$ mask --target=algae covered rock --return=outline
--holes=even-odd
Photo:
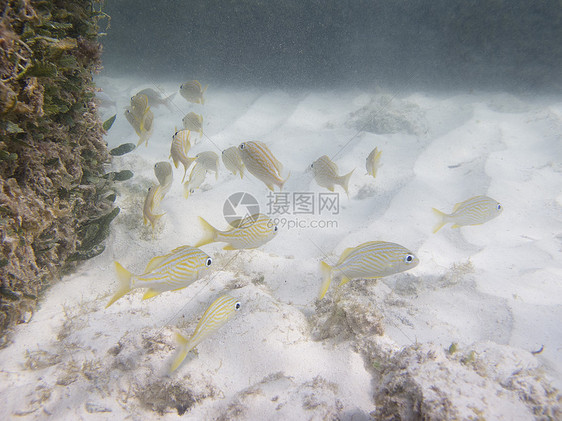
[[[88,240],[86,226],[93,220],[112,213],[113,202],[102,199],[108,195],[106,180],[99,181],[104,173],[103,164],[110,159],[103,137],[104,130],[95,111],[93,73],[99,69],[101,49],[98,39],[98,21],[105,16],[100,10],[101,2],[45,1],[7,2],[3,8],[3,19],[0,28],[0,42],[3,52],[0,56],[0,252],[2,262],[0,270],[0,346],[6,343],[6,335],[14,324],[29,320],[41,291],[60,275],[62,266],[78,252],[83,256],[91,256],[103,250],[99,234],[93,235],[94,241]]]

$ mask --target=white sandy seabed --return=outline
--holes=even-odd
[[[115,184],[120,213],[113,224],[105,251],[50,288],[30,321],[19,326],[12,345],[0,351],[0,419],[147,419],[153,417],[199,419],[417,419],[561,419],[562,368],[562,103],[560,98],[523,98],[503,93],[426,94],[347,91],[317,92],[238,89],[212,86],[207,89],[205,105],[191,104],[176,94],[172,111],[155,107],[155,129],[148,145],[113,160],[107,171],[133,170],[134,178]],[[232,192],[248,192],[259,200],[262,211],[269,212],[267,187],[250,175],[241,179],[221,167],[218,180],[210,173],[202,187],[186,200],[180,182],[184,169],[174,170],[174,184],[161,205],[166,213],[154,232],[142,223],[142,205],[147,188],[156,181],[152,168],[156,161],[168,160],[171,136],[189,110],[203,114],[205,135],[191,151],[220,150],[247,140],[263,140],[291,174],[284,192],[310,193],[316,202],[323,191],[306,168],[323,153],[335,158],[342,175],[355,168],[347,196],[339,187],[339,213],[280,214],[279,235],[258,250],[224,251],[220,243],[201,247],[213,257],[212,274],[185,289],[142,301],[139,289],[104,309],[117,284],[113,260],[140,274],[149,259],[184,244],[195,244],[202,236],[198,215],[224,230],[228,226],[223,216],[223,203]],[[422,262],[414,270],[379,280],[353,281],[338,289],[334,284],[324,301],[316,301],[321,281],[319,260],[335,261],[344,249],[371,240],[393,241],[413,250]],[[214,298],[226,292],[240,299],[243,307],[227,325],[199,345],[173,375],[166,374],[175,349],[175,331],[190,335],[199,317]],[[168,81],[161,84],[102,77],[97,82],[118,104],[100,109],[104,118],[117,112],[118,118],[106,137],[110,148],[138,139],[122,114],[130,96],[143,87],[156,87],[172,94],[183,81]],[[431,232],[435,221],[432,206],[449,212],[455,203],[483,193],[503,203],[504,213],[484,225]],[[382,166],[375,180],[365,173],[365,158],[376,145],[382,152]]]

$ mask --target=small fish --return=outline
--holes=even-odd
[[[202,127],[203,121],[203,116],[190,111],[182,120],[184,129],[199,133],[200,137],[203,135],[203,131]]]
[[[223,231],[218,230],[201,217],[199,218],[205,232],[205,237],[195,246],[197,247],[214,242],[225,242],[229,244],[223,248],[226,250],[251,249],[259,247],[273,239],[278,232],[278,228],[268,216],[263,214],[256,214],[247,217],[232,224],[232,226],[229,230]]]
[[[380,166],[380,160],[382,152],[377,150],[379,149],[376,146],[373,151],[370,153],[366,159],[366,167],[368,174],[369,174],[374,178],[376,178],[377,171]]]
[[[182,163],[184,167],[184,175],[182,179],[182,184],[188,169],[195,160],[195,158],[191,158],[187,156],[187,154],[191,148],[190,137],[190,130],[180,130],[173,135],[170,153],[170,157],[172,158],[174,165],[177,169],[179,163]]]
[[[236,147],[232,146],[222,151],[222,160],[226,168],[234,174],[240,173],[240,177],[243,178],[244,165]]]
[[[197,103],[204,104],[204,99],[203,95],[208,87],[207,85],[203,88],[200,82],[196,80],[192,80],[194,81],[190,81],[183,83],[180,87],[180,94],[188,101],[193,103]]]
[[[348,282],[353,279],[361,278],[366,279],[378,278],[391,275],[411,269],[417,266],[419,262],[418,258],[409,250],[398,244],[380,241],[373,241],[364,243],[356,247],[345,249],[336,265],[331,266],[324,262],[321,262],[321,269],[323,276],[323,281],[319,298],[322,299],[326,293],[330,285],[333,271],[342,276],[340,286]]]
[[[215,300],[206,310],[199,321],[193,333],[189,339],[179,334],[175,335],[179,348],[178,353],[171,366],[170,373],[176,370],[186,357],[190,350],[199,344],[204,339],[213,334],[229,320],[241,307],[240,301],[228,295],[223,295]]]
[[[167,97],[163,97],[161,93],[151,88],[147,88],[138,92],[136,95],[143,95],[147,97],[148,106],[155,107],[162,105],[166,106],[170,111],[173,111],[171,105],[172,101],[176,94],[176,92]]]
[[[138,146],[144,142],[147,147],[148,145],[148,140],[152,134],[153,130],[153,122],[154,116],[149,107],[145,112],[140,121],[139,128],[140,133],[139,138],[137,145]]]
[[[284,183],[287,181],[288,177],[284,180],[280,176],[283,166],[273,155],[267,146],[263,142],[257,141],[251,141],[242,143],[238,146],[238,150],[243,163],[249,172],[265,183],[268,188],[272,191],[274,190],[274,185],[276,185],[282,190]]]
[[[155,175],[165,195],[170,189],[173,181],[173,176],[172,167],[170,163],[166,161],[162,161],[155,164],[154,169]]]
[[[341,176],[338,175],[338,167],[328,156],[324,155],[317,159],[311,166],[316,181],[321,187],[325,187],[333,193],[335,184],[342,186],[348,195],[348,188],[349,180],[354,170],[345,175]]]
[[[135,117],[133,113],[130,109],[126,109],[124,113],[125,116],[130,125],[134,128],[135,132],[140,136],[141,133],[140,128],[140,121]]]
[[[216,178],[218,180],[219,157],[215,152],[211,151],[205,151],[200,153],[195,156],[196,162],[204,167],[207,171],[211,171],[215,172]]]
[[[165,255],[152,258],[148,263],[143,274],[139,275],[134,275],[117,262],[115,264],[119,284],[118,289],[107,305],[106,308],[133,289],[142,288],[149,288],[143,296],[143,300],[153,297],[165,291],[172,291],[184,288],[204,276],[213,260],[205,253],[199,249],[187,245],[178,247]]]
[[[151,224],[153,229],[154,229],[156,222],[165,214],[155,214],[155,210],[156,211],[163,197],[162,190],[161,186],[152,185],[149,189],[143,205],[143,211],[144,225]]]
[[[115,100],[102,90],[98,89],[95,93],[95,97],[98,102],[99,102],[100,106],[100,107],[107,108],[116,108],[117,106]]]
[[[130,103],[130,110],[135,118],[140,121],[144,115],[147,110],[149,109],[148,100],[147,96],[142,94],[136,94],[131,98]]]
[[[192,193],[198,188],[199,188],[204,181],[206,176],[207,170],[200,164],[196,163],[193,168],[191,172],[188,180],[184,184],[184,194],[185,198],[188,198],[190,193]]]
[[[458,228],[462,226],[482,224],[496,217],[502,213],[503,209],[501,204],[495,200],[487,196],[479,195],[466,200],[455,205],[451,214],[446,214],[434,208],[433,211],[439,219],[439,222],[434,226],[433,233],[435,233],[447,223],[453,223],[452,228]]]

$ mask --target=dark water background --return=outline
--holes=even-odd
[[[108,0],[104,9],[111,17],[111,26],[104,40],[104,62],[107,72],[127,73],[133,76],[170,77],[188,80],[196,78],[208,83],[318,87],[375,85],[398,86],[410,84],[425,88],[449,89],[454,88],[499,89],[522,91],[562,91],[562,1],[558,0],[374,0],[338,1],[288,0],[284,1],[262,0],[231,1],[227,0],[187,1]]]

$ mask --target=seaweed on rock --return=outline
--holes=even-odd
[[[28,0],[2,2],[0,28],[0,224],[1,253],[0,278],[0,346],[7,344],[7,335],[15,323],[29,320],[40,292],[66,268],[72,265],[70,257],[95,255],[100,249],[101,235],[107,235],[106,215],[113,215],[112,203],[106,200],[108,182],[101,178],[104,173],[103,164],[110,159],[103,137],[104,130],[95,111],[93,73],[100,69],[101,46],[98,41],[98,20],[106,16],[95,8],[101,2],[60,0],[51,2]],[[91,221],[103,221],[102,227],[92,234]]]

